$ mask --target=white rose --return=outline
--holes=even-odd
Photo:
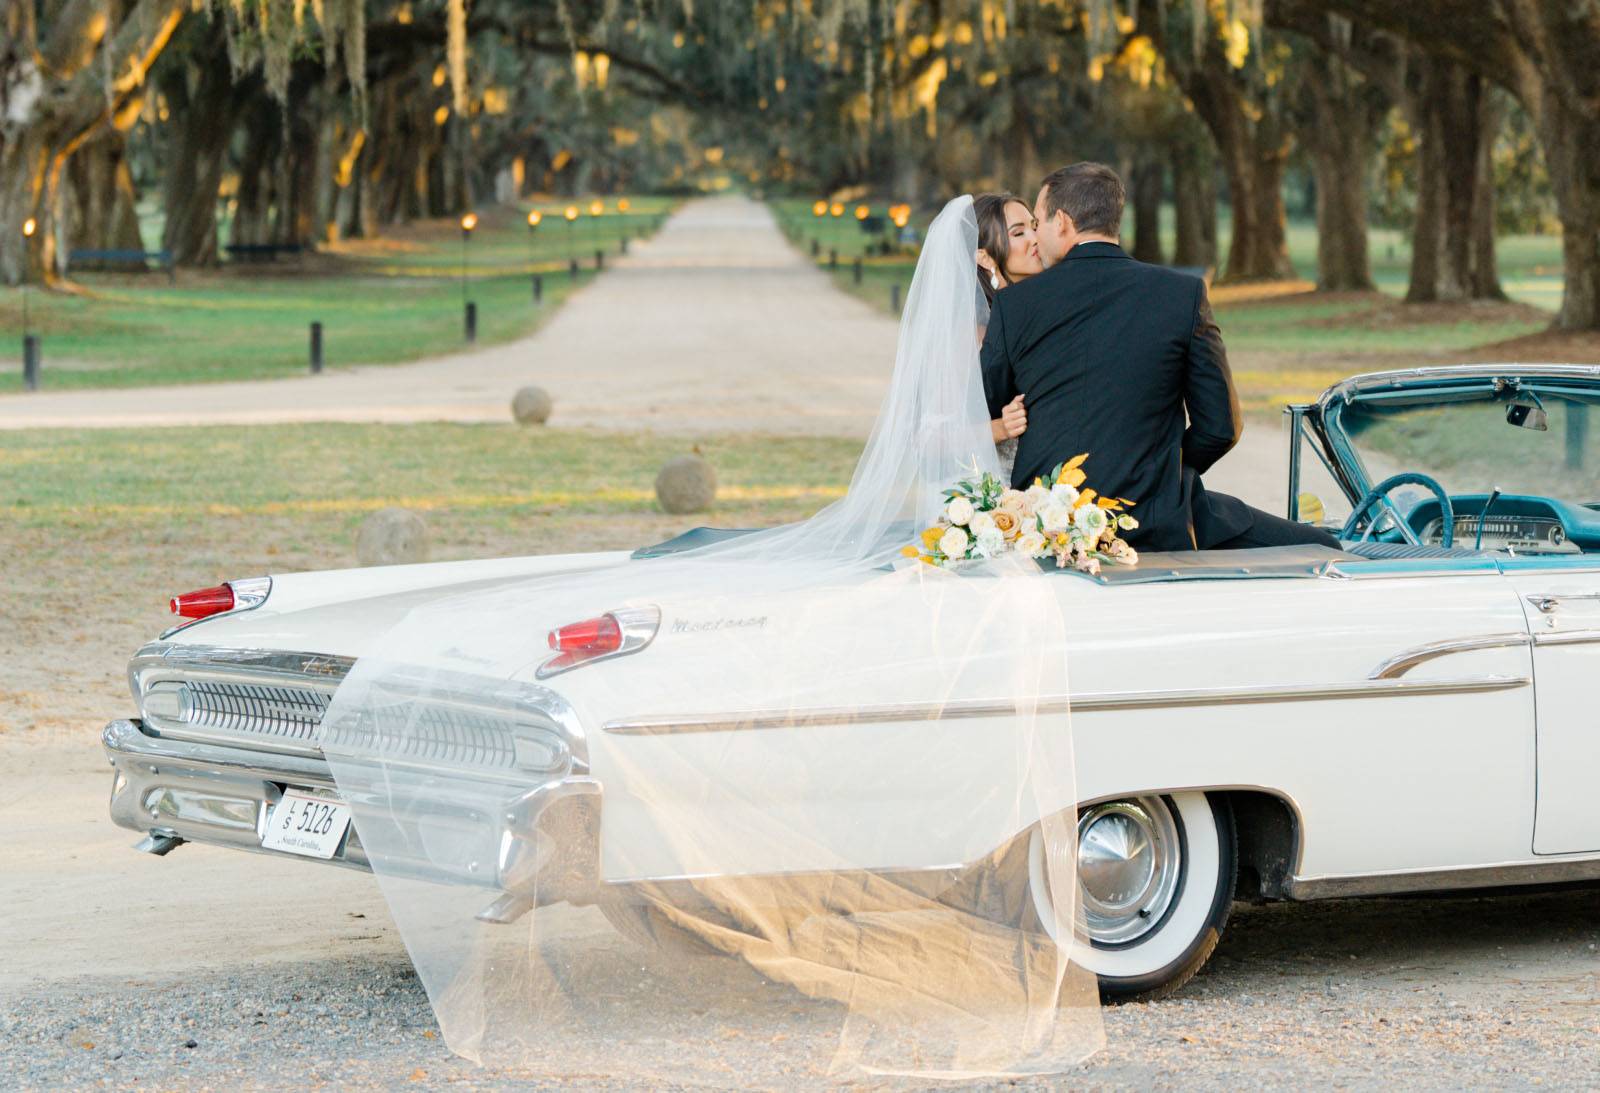
[[[997,508],[1009,510],[1021,514],[1027,514],[1031,512],[1031,507],[1028,503],[1026,495],[1022,491],[1012,488],[1008,488],[1001,493],[997,501]]]
[[[960,527],[953,526],[944,533],[939,542],[939,548],[946,558],[953,561],[964,559],[968,548],[969,540],[967,532]]]
[[[948,502],[945,512],[947,520],[953,525],[966,525],[974,515],[974,509],[970,501],[964,497],[958,496]]]
[[[1039,558],[1048,552],[1048,543],[1043,536],[1034,531],[1024,531],[1016,541],[1016,549],[1030,558]]]
[[[1036,513],[1049,499],[1051,495],[1049,488],[1037,484],[1028,488],[1023,494],[1024,500],[1028,507],[1027,512]]]
[[[979,554],[985,558],[994,558],[1004,552],[1005,546],[1005,540],[1003,534],[997,529],[992,527],[988,530],[980,532],[976,535],[976,547]]]
[[[1080,494],[1078,489],[1065,483],[1056,483],[1050,490],[1051,497],[1069,508],[1076,507]]]
[[[975,513],[968,522],[967,526],[970,532],[981,539],[986,533],[998,531],[993,517],[990,513],[981,511]]]
[[[1090,504],[1075,509],[1072,519],[1073,525],[1092,542],[1096,540],[1107,530],[1109,522],[1106,513],[1096,505]]]
[[[1051,498],[1038,511],[1038,515],[1043,524],[1043,530],[1048,533],[1056,533],[1067,529],[1073,520],[1073,509]]]

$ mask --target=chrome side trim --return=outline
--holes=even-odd
[[[1421,892],[1433,892],[1600,880],[1600,856],[1574,860],[1519,862],[1436,870],[1421,870],[1375,874],[1302,877],[1292,877],[1286,886],[1286,894],[1293,900],[1306,900]]]
[[[1529,645],[1529,635],[1525,632],[1506,632],[1432,642],[1400,652],[1380,663],[1368,677],[1373,680],[1399,678],[1418,665],[1442,657],[1459,653],[1487,649]]]
[[[1589,644],[1600,643],[1600,630],[1591,629],[1545,632],[1534,633],[1533,641],[1536,646]]]
[[[1293,702],[1491,692],[1528,686],[1532,680],[1526,676],[1493,675],[1440,680],[1371,679],[1345,683],[1137,692],[1088,693],[1074,696],[1042,696],[1032,708],[1039,714],[1104,712],[1134,709],[1186,708],[1221,705]],[[656,735],[695,732],[758,730],[842,724],[866,724],[1011,716],[1017,713],[1017,702],[1005,700],[968,700],[939,704],[890,704],[856,709],[819,707],[792,711],[754,711],[688,715],[662,715],[610,720],[603,725],[604,732],[619,735]]]

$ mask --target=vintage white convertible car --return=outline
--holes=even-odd
[[[1340,551],[1298,548],[1145,556],[1137,568],[1045,576],[1067,619],[1116,619],[1116,624],[1072,629],[1072,693],[1046,697],[1046,706],[1071,705],[1078,799],[1076,864],[1092,966],[1107,997],[1158,996],[1188,980],[1212,952],[1233,900],[1307,899],[1600,880],[1600,737],[1590,704],[1600,663],[1600,439],[1588,427],[1589,406],[1600,402],[1600,366],[1436,367],[1356,377],[1332,387],[1314,404],[1290,408],[1289,515],[1350,504]],[[413,804],[408,820],[481,841],[483,866],[464,881],[484,887],[484,919],[510,921],[537,899],[599,904],[625,929],[628,886],[681,876],[681,864],[654,833],[644,801],[682,787],[639,784],[641,771],[692,771],[702,757],[770,786],[704,818],[708,827],[742,823],[738,809],[805,791],[770,775],[770,749],[804,738],[833,759],[826,800],[837,820],[818,840],[819,866],[862,825],[881,825],[887,801],[907,820],[863,867],[949,873],[1030,832],[1010,831],[925,773],[990,763],[982,741],[1014,708],[992,695],[801,710],[775,719],[719,701],[714,678],[697,687],[703,710],[656,709],[650,682],[691,644],[701,665],[709,642],[760,642],[761,627],[699,617],[689,605],[596,613],[561,629],[552,659],[520,679],[464,680],[430,712],[436,730],[414,740],[413,765],[496,786],[507,807],[493,812],[455,807],[448,794]],[[412,608],[456,591],[542,575],[632,566],[718,533],[701,531],[641,552],[461,562],[247,579],[176,599],[173,609],[191,619],[137,652],[129,671],[138,719],[112,721],[102,739],[115,770],[110,812],[158,855],[188,840],[364,867],[368,861],[322,752],[323,711],[354,661]],[[872,754],[875,724],[921,722],[918,784],[893,786],[893,757]],[[1301,490],[1302,452],[1309,448],[1344,496],[1313,507]],[[1029,854],[1050,852],[1033,834]]]

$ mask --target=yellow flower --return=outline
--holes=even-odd
[[[908,545],[902,548],[901,555],[910,558],[918,557],[920,552],[916,546]]]
[[[924,530],[921,534],[921,539],[925,547],[931,548],[936,544],[943,534],[944,528],[940,526],[934,526]]]
[[[1098,495],[1092,488],[1087,488],[1082,490],[1074,508],[1080,508],[1093,502]]]
[[[1086,479],[1086,474],[1080,469],[1073,468],[1072,470],[1064,469],[1058,479],[1059,482],[1076,487],[1081,486]]]

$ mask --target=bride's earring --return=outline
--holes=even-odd
[[[997,291],[1001,288],[1001,280],[997,272],[992,272],[990,278],[991,288]]]

